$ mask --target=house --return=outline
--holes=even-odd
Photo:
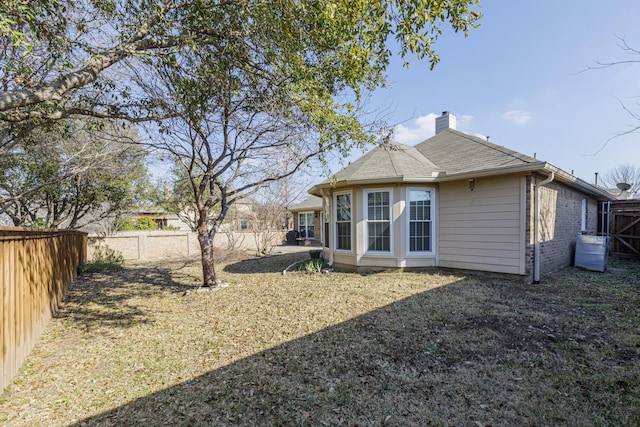
[[[321,223],[322,211],[323,206],[322,202],[322,198],[312,195],[300,203],[292,206],[289,209],[293,217],[293,229],[297,231],[300,240],[304,240],[306,244],[316,244],[321,242],[321,237],[324,231],[319,228],[324,222]]]
[[[245,197],[234,202],[227,213],[223,226],[224,231],[241,232],[250,232],[257,229],[268,227],[276,228],[280,229],[282,218],[284,215],[278,207],[266,206],[249,197]],[[126,216],[134,221],[142,218],[147,218],[156,223],[158,230],[190,230],[196,226],[196,214],[193,208],[188,207],[183,209],[180,215],[174,213],[170,213],[161,208],[151,208],[131,212]],[[212,212],[212,217],[217,213]],[[264,219],[265,216],[269,218]]]
[[[362,268],[405,268],[434,266],[513,274],[535,282],[539,281],[540,275],[572,264],[577,234],[596,234],[598,225],[598,201],[611,200],[609,193],[575,177],[551,164],[492,143],[487,139],[455,130],[455,116],[445,111],[436,121],[436,136],[414,146],[392,143],[381,144],[327,180],[311,188],[308,193],[322,197],[324,207],[321,221],[325,224],[321,238],[326,246],[324,256],[332,265]]]

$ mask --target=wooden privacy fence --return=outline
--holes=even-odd
[[[613,255],[627,255],[640,257],[640,200],[611,201],[609,216],[609,222],[611,237],[610,253]]]
[[[10,384],[22,362],[30,352],[52,316],[57,310],[68,285],[76,278],[78,265],[86,261],[87,234],[73,231],[34,231],[8,227],[0,227],[0,342],[2,346],[0,365],[0,378],[3,389]]]

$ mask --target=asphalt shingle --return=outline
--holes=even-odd
[[[468,134],[452,129],[447,129],[427,140],[414,146],[422,155],[439,165],[448,174],[481,171],[543,162],[534,158],[492,143],[483,138]]]
[[[414,147],[396,143],[380,145],[346,167],[335,175],[336,181],[355,181],[375,179],[391,179],[396,178],[400,180],[430,176],[435,172],[442,170],[434,163],[424,156]]]

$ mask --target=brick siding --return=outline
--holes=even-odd
[[[586,234],[595,235],[597,231],[597,200],[557,182],[553,182],[541,188],[540,231],[541,235],[540,252],[540,275],[573,265],[574,260],[576,237],[581,232],[582,200],[587,198]],[[526,274],[532,277],[533,273],[534,249],[535,238],[534,233],[534,180],[528,176],[526,185],[527,191],[527,210],[526,214],[527,222],[527,246],[525,254]]]

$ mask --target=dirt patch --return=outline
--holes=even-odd
[[[71,287],[63,307],[21,369],[18,378],[0,399],[0,420],[6,425],[426,425],[492,426],[511,425],[640,425],[640,266],[636,263],[612,260],[614,270],[602,274],[566,268],[541,285],[528,285],[502,278],[456,275],[449,272],[383,272],[364,275],[346,272],[323,274],[280,274],[283,269],[307,253],[235,260],[217,268],[228,287],[215,292],[185,292],[199,286],[200,268],[196,261],[131,266],[118,273],[84,276]]]

